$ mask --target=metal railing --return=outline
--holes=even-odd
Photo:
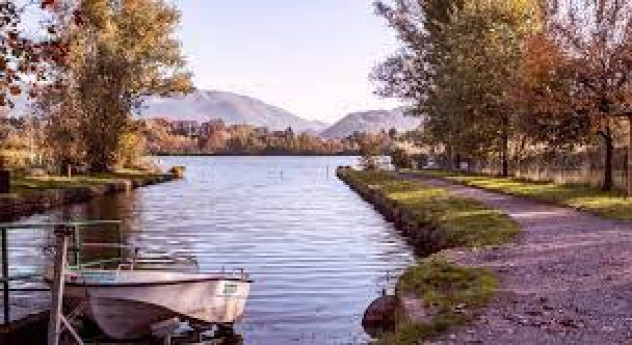
[[[68,249],[73,253],[75,265],[79,268],[85,266],[99,264],[99,261],[86,263],[82,263],[82,243],[80,229],[107,226],[116,226],[116,230],[119,237],[119,243],[121,242],[120,221],[116,220],[102,220],[98,221],[80,221],[62,222],[40,223],[25,223],[21,224],[17,223],[3,224],[0,223],[0,245],[2,265],[1,269],[2,273],[1,283],[3,292],[3,322],[5,325],[11,323],[10,291],[36,291],[33,289],[10,289],[10,283],[16,281],[23,281],[42,276],[39,274],[18,274],[11,276],[9,273],[10,269],[9,255],[8,232],[12,230],[37,230],[52,231],[59,229],[66,229],[72,238],[73,246]],[[121,249],[119,248],[119,258],[121,255]]]

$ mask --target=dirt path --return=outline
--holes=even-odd
[[[451,189],[454,193],[475,199],[506,213],[518,222],[523,228],[523,233],[517,243],[496,249],[474,252],[456,252],[451,253],[460,264],[486,266],[498,272],[501,282],[501,288],[490,308],[485,309],[479,319],[469,326],[457,330],[433,343],[442,344],[632,344],[632,224],[608,220],[570,209],[548,205],[520,198],[453,184],[446,181],[411,175],[401,175],[406,178],[422,180],[427,183]]]

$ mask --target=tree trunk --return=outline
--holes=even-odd
[[[632,115],[628,115],[629,133],[628,151],[627,160],[628,160],[627,165],[627,195],[628,197],[632,197]]]
[[[446,149],[447,159],[447,168],[449,171],[453,171],[454,169],[454,163],[453,154],[453,150],[451,145],[447,145]]]
[[[503,144],[502,161],[502,169],[501,176],[504,177],[508,177],[509,175],[509,171],[508,152],[508,146],[506,140]]]
[[[94,154],[100,158],[101,159],[94,159],[89,166],[89,171],[93,173],[99,173],[108,172],[109,170],[109,166],[107,160],[107,158],[103,156],[105,155],[96,154]]]
[[[504,177],[509,177],[509,135],[508,130],[509,132],[508,126],[509,126],[507,117],[503,117],[503,128],[501,148],[502,167],[501,176]]]
[[[614,146],[612,134],[610,128],[607,128],[605,132],[601,135],[604,140],[605,147],[605,151],[604,172],[602,190],[607,191],[611,191],[613,188],[613,164]]]
[[[4,170],[0,169],[0,194],[5,194],[10,193],[11,190],[10,185],[10,173],[8,170]]]

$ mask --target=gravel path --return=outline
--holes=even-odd
[[[632,223],[607,220],[582,212],[473,188],[453,184],[447,181],[422,177],[415,175],[401,175],[405,178],[421,180],[432,185],[450,188],[455,194],[475,199],[506,213],[522,226],[523,232],[517,243],[490,250],[474,251],[453,251],[449,254],[458,262],[465,265],[487,266],[499,273],[501,289],[490,307],[482,311],[480,317],[470,325],[436,340],[436,344],[632,344]]]

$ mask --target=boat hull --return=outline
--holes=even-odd
[[[132,283],[119,284],[113,283],[101,285],[76,282],[66,282],[64,297],[71,300],[87,302],[89,317],[95,321],[104,333],[113,339],[134,339],[151,334],[151,325],[174,317],[179,317],[202,323],[229,324],[236,322],[242,317],[250,286],[250,281],[236,279],[201,278],[191,281],[168,281],[136,284]]]

